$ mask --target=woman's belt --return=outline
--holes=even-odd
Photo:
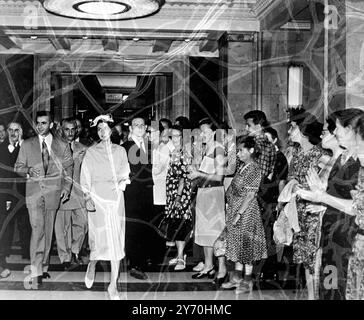
[[[205,182],[197,187],[201,188],[207,188],[218,187],[223,186],[223,183],[219,181],[207,181],[209,182]]]

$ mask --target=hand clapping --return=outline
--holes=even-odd
[[[310,190],[300,189],[298,190],[297,191],[297,195],[303,199],[308,201],[315,202],[320,202],[320,194],[321,196],[322,192],[315,192]]]
[[[310,168],[306,176],[306,180],[309,186],[310,190],[314,192],[321,191],[325,191],[327,187],[327,184],[323,182],[322,181],[315,170],[312,168]]]

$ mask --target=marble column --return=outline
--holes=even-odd
[[[220,91],[224,96],[224,119],[231,126],[236,129],[238,134],[241,133],[244,127],[244,119],[243,117],[245,113],[258,107],[257,91],[256,58],[257,57],[255,37],[254,34],[227,34],[221,42],[220,57],[221,71]]]
[[[364,13],[364,1],[348,1],[346,3],[346,82],[346,108],[356,107],[360,107],[364,109],[364,19],[363,21]]]

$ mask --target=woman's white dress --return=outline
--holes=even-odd
[[[129,178],[130,169],[126,152],[124,148],[116,144],[108,145],[100,142],[99,144],[92,146],[87,150],[82,164],[80,181],[82,188],[85,193],[90,193],[91,197],[95,204],[96,212],[88,212],[88,218],[89,232],[90,260],[103,260],[112,261],[124,259],[125,253],[125,213],[124,196],[122,187]]]

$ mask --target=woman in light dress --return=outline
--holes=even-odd
[[[199,179],[196,201],[195,238],[195,244],[203,247],[204,253],[204,268],[198,273],[192,275],[192,279],[199,279],[207,277],[211,279],[214,278],[215,272],[213,261],[213,247],[214,243],[225,227],[225,196],[223,182],[225,157],[224,146],[215,140],[216,126],[208,119],[202,119],[199,123],[202,139],[206,146],[203,155],[202,162],[198,171],[194,166],[190,166],[191,173],[187,177],[192,180]]]
[[[95,278],[95,268],[98,260],[110,261],[111,265],[111,279],[108,291],[110,299],[115,300],[120,300],[117,288],[117,282],[119,270],[120,260],[124,258],[125,230],[125,217],[124,196],[123,192],[129,180],[129,174],[130,170],[126,152],[124,148],[116,144],[112,144],[110,139],[111,133],[111,128],[113,121],[111,116],[103,115],[97,117],[92,124],[97,127],[97,133],[101,141],[87,150],[82,164],[80,181],[86,200],[86,206],[89,212],[88,216],[89,232],[90,260],[85,277],[85,283],[87,288],[91,288]]]

